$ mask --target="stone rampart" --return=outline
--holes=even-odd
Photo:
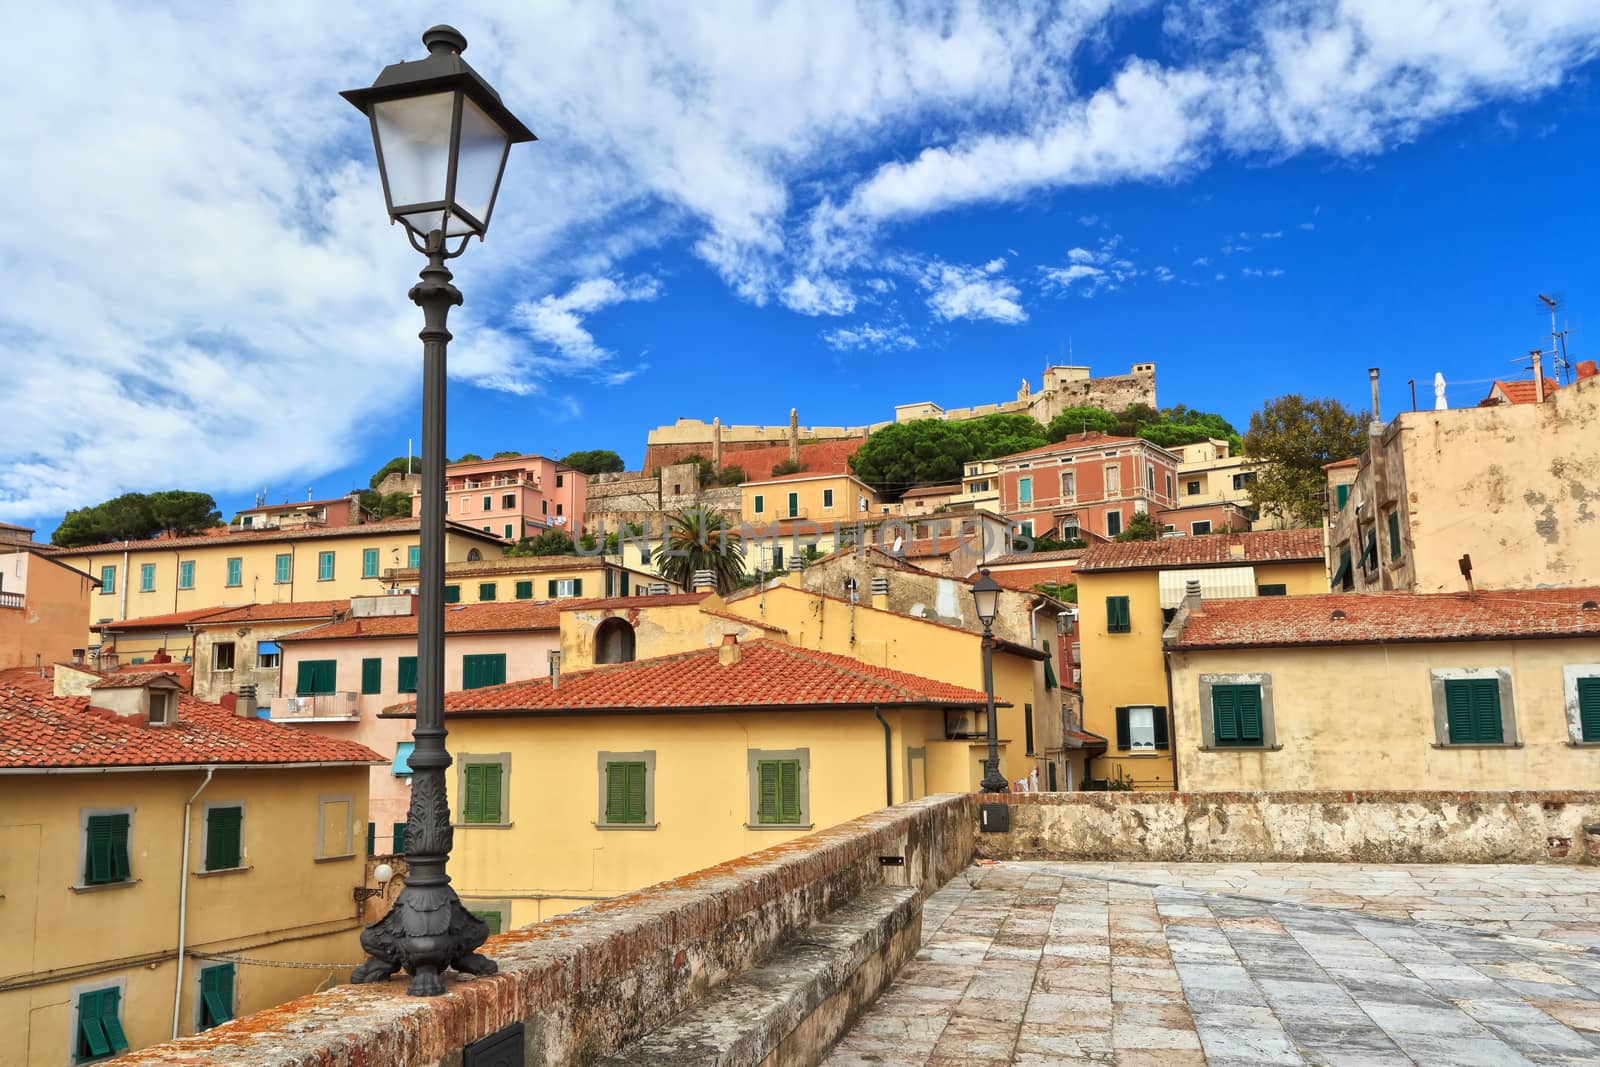
[[[1011,832],[979,835],[977,853],[985,858],[1128,861],[1451,863],[1600,863],[1600,834],[1585,834],[1584,826],[1600,824],[1600,791],[1444,792],[1404,791],[1324,792],[1151,793],[1105,792],[1010,794],[998,798],[1011,806]]]

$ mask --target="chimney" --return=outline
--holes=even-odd
[[[739,663],[742,657],[742,653],[736,634],[728,633],[723,636],[722,644],[719,648],[719,663],[724,666],[730,666]]]
[[[1380,369],[1372,366],[1369,370],[1372,410],[1370,434],[1380,434],[1383,426],[1380,410],[1379,379]]]
[[[1576,379],[1580,381],[1594,377],[1600,373],[1600,365],[1594,360],[1585,360],[1577,363],[1575,366]]]
[[[1542,350],[1535,349],[1530,352],[1532,358],[1535,390],[1535,401],[1542,404],[1545,400],[1544,379],[1542,368]]]
[[[559,689],[561,670],[562,652],[558,649],[550,649],[547,655],[548,668],[552,691]]]
[[[1181,605],[1188,610],[1190,615],[1199,615],[1204,613],[1200,581],[1196,579],[1189,579],[1186,583],[1185,596]]]
[[[791,463],[799,464],[799,437],[797,408],[791,408],[788,435],[789,457]]]
[[[73,648],[71,651],[71,662],[73,666],[79,667],[84,666],[86,649],[82,648]]]
[[[716,577],[714,572],[710,570],[696,570],[693,574],[691,580],[691,590],[695,592],[715,592],[716,586]]]
[[[714,417],[712,429],[712,461],[714,469],[719,472],[721,471],[723,450],[722,445],[722,426],[719,417]]]
[[[874,576],[871,582],[871,604],[873,608],[881,610],[889,610],[889,578],[885,576]]]
[[[365,522],[361,504],[361,494],[359,490],[354,490],[347,494],[348,504],[348,525],[358,525]]]
[[[239,686],[237,700],[235,706],[235,714],[242,718],[256,718],[258,706],[256,685],[247,683]]]
[[[167,653],[165,649],[159,649],[151,656],[150,663],[168,663],[172,662],[171,656]]]

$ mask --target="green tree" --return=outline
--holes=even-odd
[[[376,489],[387,476],[393,473],[405,473],[409,467],[407,457],[396,457],[387,463],[371,476],[369,483],[369,488]],[[411,457],[409,464],[410,473],[421,473],[421,457]]]
[[[462,463],[479,462],[484,459],[480,454],[468,452],[453,460],[448,461],[451,463]]]
[[[790,459],[786,459],[773,466],[771,472],[771,477],[780,477],[801,472],[805,469],[800,462]]]
[[[167,532],[177,535],[190,535],[217,525],[221,522],[221,515],[212,496],[202,492],[178,490],[166,490],[148,494],[146,498],[158,532]]]
[[[1114,540],[1118,542],[1153,541],[1159,540],[1162,535],[1161,527],[1148,512],[1140,512],[1134,514],[1121,532],[1114,536]]]
[[[1118,431],[1119,421],[1117,416],[1111,412],[1094,406],[1080,406],[1065,409],[1054,417],[1046,427],[1046,436],[1049,442],[1060,442],[1069,436],[1089,432],[1114,434]]]
[[[1242,444],[1256,478],[1250,489],[1253,502],[1261,510],[1302,527],[1314,526],[1322,520],[1327,480],[1323,466],[1364,453],[1367,446],[1366,426],[1370,417],[1366,411],[1351,411],[1333,398],[1307,398],[1299,394],[1288,394],[1268,400],[1252,415]]]
[[[570,536],[562,530],[548,529],[533,537],[524,537],[506,551],[506,556],[519,557],[564,555],[577,553],[577,548]]]
[[[523,454],[517,450],[503,450],[494,452],[492,459],[518,458]]]
[[[952,422],[932,419],[893,424],[873,432],[849,460],[853,472],[891,500],[915,485],[959,483],[966,463],[1024,451],[1047,443],[1044,428],[1028,415],[994,414],[975,419]]]
[[[736,486],[750,480],[744,468],[738,465],[730,465],[723,468],[717,475],[717,483],[722,486]]]
[[[592,476],[603,473],[617,473],[625,470],[625,464],[620,455],[614,451],[605,449],[592,449],[572,452],[561,459],[562,464]]]
[[[220,522],[222,518],[211,495],[192,491],[168,490],[150,494],[126,493],[92,506],[68,511],[52,535],[52,543],[64,547],[73,547],[115,540],[143,540],[164,532],[185,535],[202,531]]]
[[[700,508],[690,508],[671,516],[667,523],[664,549],[655,553],[656,571],[664,578],[685,588],[691,588],[693,575],[698,571],[710,571],[715,575],[717,593],[726,593],[738,587],[744,571],[745,550],[743,542],[725,515]]]

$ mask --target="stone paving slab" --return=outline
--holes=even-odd
[[[823,1061],[830,1067],[993,1067],[1008,1064],[1220,1065],[1317,1064],[1341,1067],[1600,1063],[1600,869],[1561,867],[1390,867],[1350,864],[1081,864],[1002,861],[970,867],[924,903],[922,950]]]

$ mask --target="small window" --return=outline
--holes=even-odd
[[[1504,742],[1499,683],[1496,678],[1474,678],[1470,679],[1449,679],[1444,682],[1448,744],[1500,744]]]
[[[288,554],[278,554],[275,558],[275,584],[289,584],[292,576],[292,556]]]
[[[125,882],[130,879],[129,847],[130,815],[125,812],[106,814],[93,814],[85,818],[83,885],[99,885]]]
[[[561,517],[564,513],[564,507],[563,503],[559,502],[556,505],[556,515]]]
[[[379,550],[375,548],[363,549],[362,578],[378,578],[379,558]]]
[[[791,492],[787,494],[788,516],[795,517],[799,515],[799,508],[798,504],[799,496],[798,492]]]
[[[503,527],[503,537],[508,540],[513,538],[514,534],[514,524],[506,523]]]
[[[757,763],[758,787],[758,822],[762,824],[797,824],[801,822],[800,785],[801,764],[799,760],[786,759],[782,760],[762,760]]]
[[[205,819],[205,844],[204,867],[205,871],[230,870],[242,867],[242,807],[238,805],[207,807]]]
[[[1191,534],[1196,535],[1203,535],[1212,533],[1212,524],[1210,520],[1199,520],[1191,523]]]
[[[1022,504],[1028,504],[1032,502],[1032,481],[1031,477],[1022,477],[1018,479],[1018,501]]]
[[[151,689],[149,693],[149,707],[148,721],[151,726],[169,725],[176,719],[177,693],[166,690]]]
[[[826,487],[823,491],[823,507],[832,509],[834,501],[834,490]]]
[[[1025,752],[1030,755],[1035,752],[1034,727],[1034,711],[1032,703],[1024,703]],[[1047,659],[1046,664],[1047,677],[1046,687],[1051,689],[1049,670],[1049,662]]]
[[[301,660],[298,665],[296,692],[297,696],[329,695],[336,691],[337,660]]]
[[[471,910],[470,914],[484,922],[488,928],[491,936],[503,932],[504,919],[502,911],[495,909],[493,910]]]
[[[489,511],[493,509],[492,498],[492,494],[485,494],[482,498],[482,510]]]
[[[1130,598],[1126,596],[1108,596],[1106,600],[1107,622],[1107,632],[1115,634],[1127,633],[1131,632]]]
[[[259,641],[257,656],[259,669],[278,669],[281,662],[281,647],[276,641]]]
[[[396,777],[404,777],[413,774],[410,764],[410,759],[415,747],[415,741],[408,741],[397,742],[396,752],[391,765],[391,774]]]
[[[1348,501],[1351,486],[1348,484],[1340,484],[1335,487],[1336,510],[1342,510]]]
[[[548,584],[548,595],[552,598],[564,598],[581,596],[581,590],[582,584],[581,579],[551,579]]]
[[[516,507],[516,495],[513,493],[507,493],[502,495],[502,507],[506,509],[512,509]]]
[[[533,592],[534,584],[531,580],[523,580],[515,582],[515,598],[519,600],[528,600],[533,598],[534,594]]]
[[[78,998],[74,1058],[77,1063],[87,1063],[114,1055],[130,1048],[120,1020],[121,989],[114,987],[81,993]]]
[[[471,824],[502,824],[505,820],[503,798],[506,784],[503,764],[499,761],[474,761],[469,757],[463,757],[461,774],[464,780],[461,822]]]
[[[1261,686],[1252,685],[1213,685],[1211,689],[1215,744],[1220,747],[1257,747],[1263,745]]]
[[[1577,677],[1575,682],[1578,710],[1579,741],[1586,743],[1600,743],[1600,676]]]
[[[1398,510],[1391,510],[1387,516],[1387,521],[1389,545],[1389,553],[1391,561],[1399,560],[1402,555],[1402,545],[1400,521]]]
[[[548,515],[548,501],[544,500],[541,500],[541,515]]]
[[[116,566],[102,566],[100,572],[101,587],[99,591],[103,594],[114,594],[116,590]]]
[[[1232,478],[1232,485],[1235,490],[1243,490],[1256,480],[1256,471],[1235,473]]]
[[[1075,495],[1075,474],[1069,471],[1061,474],[1061,495],[1065,498],[1073,498]]]
[[[206,1030],[231,1020],[234,1016],[235,965],[231,962],[202,968],[199,973],[200,997],[198,1030]]]
[[[563,487],[564,483],[564,475],[558,472],[555,477],[555,487],[559,489]]]
[[[409,545],[407,552],[407,565],[409,569],[417,569],[420,565],[420,545]]]
[[[227,559],[226,576],[226,586],[231,587],[238,587],[242,585],[242,558],[237,557]]]
[[[1147,466],[1147,488],[1152,494],[1155,490],[1155,468],[1152,466]]]
[[[471,654],[463,656],[462,681],[462,688],[466,690],[502,684],[506,681],[506,653],[495,654]]]
[[[1352,571],[1352,563],[1350,547],[1346,545],[1340,548],[1340,563],[1331,580],[1331,588],[1335,590],[1348,590],[1354,588],[1354,577]]]
[[[455,604],[460,603],[461,595],[460,587],[457,583],[444,586],[444,604]]]
[[[145,563],[140,565],[140,592],[152,592],[155,588],[155,578],[156,566],[152,563]]]
[[[410,693],[414,694],[417,690],[417,658],[413,656],[403,656],[398,658],[397,691],[403,694]]]
[[[782,571],[784,566],[784,552],[781,545],[772,545],[772,567],[775,572]]]
[[[1169,748],[1166,707],[1137,705],[1116,708],[1117,748],[1132,752],[1153,752]]]
[[[212,666],[214,671],[231,671],[235,669],[235,642],[215,642],[212,651]]]
[[[613,617],[603,621],[595,630],[595,663],[600,664],[610,664],[632,662],[636,657],[635,630],[625,619]]]
[[[606,791],[605,823],[609,825],[642,824],[646,823],[646,788],[647,766],[644,761],[610,761],[605,765]]]
[[[362,659],[361,690],[362,695],[375,695],[382,692],[382,657],[370,657]]]
[[[319,829],[318,848],[318,858],[341,858],[354,855],[356,842],[353,836],[353,800],[347,796],[335,797],[321,797],[318,801]]]
[[[1166,496],[1170,501],[1174,496],[1174,477],[1172,473],[1167,473],[1165,478]]]
[[[495,601],[497,597],[497,583],[493,582],[479,583],[478,596],[478,600],[482,602]]]
[[[755,513],[759,514],[764,512],[764,496],[761,494],[754,494],[753,508]]]
[[[193,590],[195,580],[195,562],[191,560],[179,562],[178,577],[178,587],[182,590]]]
[[[1258,596],[1266,597],[1269,596],[1287,596],[1287,584],[1281,583],[1258,585]]]
[[[330,581],[334,579],[334,552],[330,551],[319,552],[318,565],[318,581]]]
[[[1106,529],[1107,535],[1113,537],[1121,533],[1122,529],[1122,516],[1120,510],[1114,510],[1106,513]]]

